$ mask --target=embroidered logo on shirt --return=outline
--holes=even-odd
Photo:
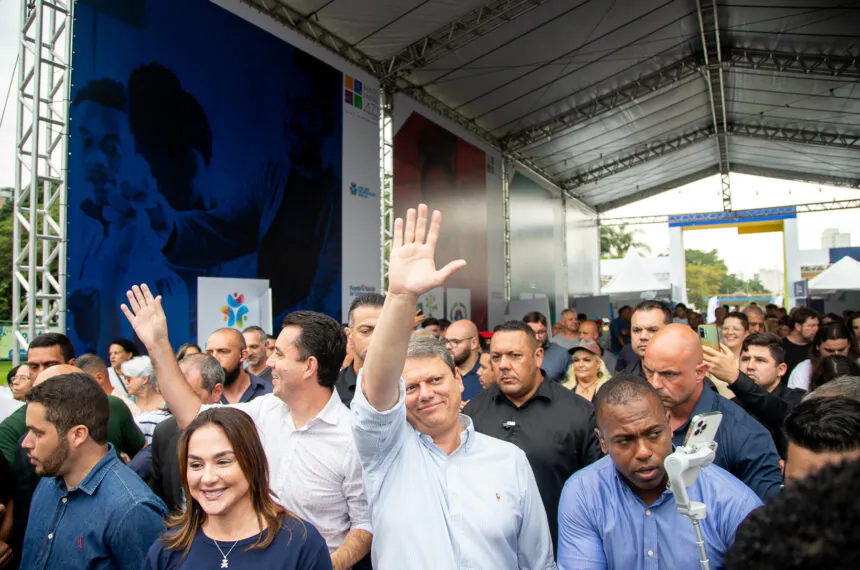
[[[501,499],[500,495],[497,492],[495,495],[497,501],[500,501]]]

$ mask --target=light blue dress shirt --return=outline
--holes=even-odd
[[[360,372],[352,406],[354,436],[363,468],[373,530],[372,561],[377,570],[401,569],[420,570],[459,570],[554,569],[555,565],[547,518],[533,473],[524,453],[513,445],[476,432],[469,417],[461,415],[462,434],[460,446],[449,456],[439,449],[428,436],[412,428],[406,418],[404,381],[400,381],[398,402],[391,410],[379,412],[368,403],[361,388],[362,377]]]
[[[621,570],[695,570],[699,568],[699,556],[692,522],[678,512],[673,494],[667,489],[652,505],[647,506],[632,490],[617,471],[610,457],[607,456],[574,474],[564,486],[559,509],[559,542],[558,569],[574,570],[616,569]],[[712,570],[722,569],[724,557],[734,541],[736,529],[751,511],[763,505],[757,495],[740,481],[717,465],[711,465],[701,471],[696,483],[687,489],[689,498],[706,504],[706,518],[700,522]]]

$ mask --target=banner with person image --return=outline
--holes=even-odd
[[[75,7],[68,199],[67,330],[78,351],[105,354],[113,338],[134,336],[118,309],[130,284],[146,282],[163,297],[174,344],[197,340],[197,278],[267,279],[272,289],[272,322],[264,328],[276,333],[285,314],[298,309],[318,310],[341,320],[351,283],[376,287],[379,280],[378,129],[378,89],[373,80],[350,68],[330,65],[334,57],[237,1],[171,0],[79,0]],[[347,215],[346,200],[363,202]]]

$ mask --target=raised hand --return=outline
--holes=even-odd
[[[394,223],[393,240],[389,264],[389,282],[388,293],[394,295],[409,295],[418,296],[443,284],[448,277],[467,264],[463,259],[452,261],[437,271],[434,260],[435,250],[441,224],[441,212],[433,211],[428,232],[427,227],[428,209],[426,205],[422,204],[416,209],[408,209],[404,228],[404,220],[398,217]]]
[[[126,292],[130,305],[122,304],[121,309],[137,334],[148,350],[159,343],[168,341],[168,333],[166,317],[161,302],[161,296],[154,297],[146,283],[140,286],[134,285],[131,290]]]

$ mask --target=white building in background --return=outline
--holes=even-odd
[[[821,237],[821,247],[826,250],[832,248],[851,247],[851,234],[842,232],[835,228],[828,228],[823,231]]]
[[[777,269],[761,269],[756,275],[756,276],[768,291],[772,292],[775,295],[782,295],[784,292],[784,272]]]

